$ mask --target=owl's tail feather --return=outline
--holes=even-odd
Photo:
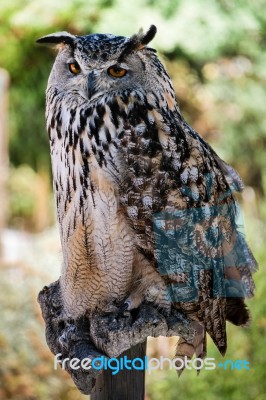
[[[202,366],[200,360],[204,359],[206,355],[206,333],[204,328],[199,322],[195,321],[191,324],[195,330],[195,335],[193,339],[192,343],[189,343],[184,339],[181,336],[177,344],[176,353],[175,357],[181,360],[180,366],[176,365],[177,368],[177,372],[180,378],[183,371],[186,367],[186,360],[190,361],[194,355],[198,359],[194,368],[198,369],[196,370],[198,375]]]
[[[243,298],[237,297],[228,297],[226,300],[226,318],[227,320],[235,325],[240,326],[248,326],[250,321],[250,314],[248,309],[245,303]]]

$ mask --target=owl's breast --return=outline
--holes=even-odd
[[[88,312],[92,312],[97,308],[103,310],[108,302],[120,302],[126,297],[131,283],[134,243],[131,231],[125,216],[119,206],[118,185],[117,177],[120,166],[118,160],[114,155],[117,150],[115,145],[109,144],[108,148],[98,139],[84,130],[77,135],[75,130],[67,130],[58,139],[56,130],[51,130],[51,152],[54,182],[63,254],[63,267],[61,279],[61,288],[66,312],[73,317]],[[97,138],[103,136],[103,128],[99,130]],[[105,152],[101,149],[105,147]]]

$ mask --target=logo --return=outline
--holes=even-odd
[[[112,370],[112,375],[116,375],[123,370],[145,370],[150,374],[153,370],[174,369],[178,371],[185,369],[198,371],[202,369],[207,370],[213,370],[217,368],[235,370],[243,370],[241,369],[249,370],[249,362],[245,360],[239,360],[233,361],[229,359],[222,363],[220,361],[217,365],[214,358],[204,358],[206,359],[195,358],[191,361],[186,355],[183,359],[179,357],[172,359],[161,356],[158,358],[150,358],[146,356],[143,358],[138,358],[130,359],[126,356],[118,358],[108,358],[103,356],[94,358],[95,359],[85,358],[81,360],[77,358],[72,359],[68,358],[61,359],[62,354],[60,353],[54,356],[54,369],[57,370],[58,364],[64,369],[68,368],[74,370],[80,370],[78,369],[88,370],[92,369],[97,370]]]

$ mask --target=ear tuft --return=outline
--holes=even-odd
[[[151,25],[149,29],[146,33],[143,33],[143,29],[141,28],[138,33],[134,35],[129,39],[128,46],[132,50],[137,50],[142,48],[148,44],[154,37],[157,31],[157,29],[155,25]]]
[[[155,25],[151,25],[149,29],[145,34],[141,34],[140,39],[140,41],[142,45],[146,45],[151,41],[152,41],[155,36],[157,32],[157,29]]]
[[[62,45],[66,44],[72,46],[74,45],[74,41],[76,40],[76,36],[73,35],[67,32],[63,31],[64,32],[59,32],[50,34],[40,38],[41,39],[39,39],[35,41],[39,44],[42,44],[47,46],[51,46],[54,47],[54,46],[62,44]]]
[[[126,46],[122,52],[119,57],[119,60],[121,60],[126,56],[133,51],[135,51],[143,49],[154,37],[157,31],[157,29],[155,25],[151,25],[149,29],[146,33],[143,34],[143,29],[140,29],[139,33],[132,36],[131,36],[126,44]]]

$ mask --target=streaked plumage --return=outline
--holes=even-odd
[[[167,314],[172,306],[179,308],[194,320],[201,340],[197,339],[191,348],[181,340],[176,354],[205,356],[205,346],[202,340],[208,332],[222,353],[226,350],[226,318],[238,325],[247,324],[249,317],[243,298],[253,296],[254,286],[251,274],[256,268],[256,263],[242,236],[238,231],[236,222],[237,210],[233,192],[242,190],[243,185],[236,171],[221,160],[211,148],[184,120],[179,111],[170,78],[153,50],[147,46],[157,32],[153,25],[146,34],[140,33],[129,38],[107,35],[74,36],[64,31],[44,37],[38,41],[58,46],[58,54],[48,82],[46,117],[50,140],[54,185],[64,261],[60,283],[66,314],[75,319],[85,313],[103,312],[123,306],[131,309],[139,306],[142,301],[150,301]]]

